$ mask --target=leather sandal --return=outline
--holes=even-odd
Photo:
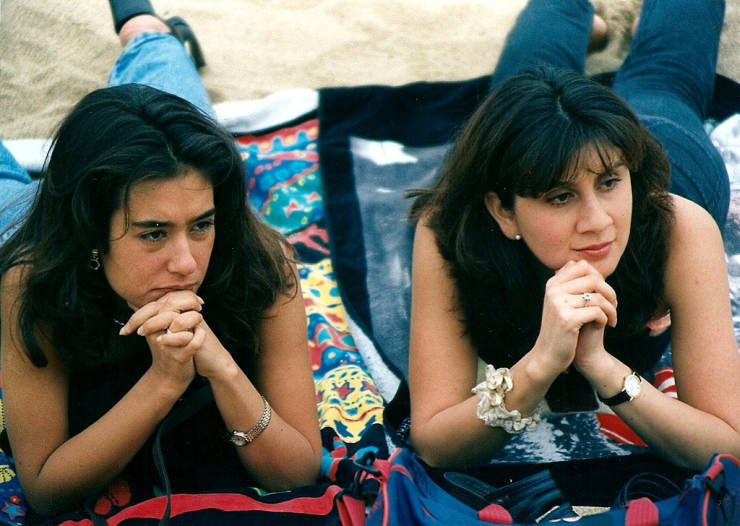
[[[178,16],[174,16],[164,20],[165,24],[169,27],[173,34],[185,47],[192,60],[198,70],[206,64],[202,51],[193,31],[185,20]]]
[[[127,21],[136,16],[145,14],[154,16],[159,18],[168,26],[172,34],[183,44],[198,70],[206,64],[201,48],[193,31],[184,19],[178,16],[174,16],[167,19],[161,19],[155,12],[149,0],[109,0],[110,7],[112,13],[115,31],[119,33],[121,28]]]

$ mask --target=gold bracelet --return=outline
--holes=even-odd
[[[260,418],[256,424],[246,431],[232,430],[229,437],[230,442],[236,446],[242,447],[251,443],[267,428],[271,419],[271,408],[265,397],[262,395],[263,405],[263,410]]]

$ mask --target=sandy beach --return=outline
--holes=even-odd
[[[382,84],[396,85],[421,80],[460,80],[489,73],[498,55],[509,27],[525,4],[526,0],[281,0],[262,1],[252,0],[154,0],[153,4],[161,16],[181,15],[190,23],[199,38],[208,63],[200,74],[214,102],[259,98],[276,91],[290,88]],[[48,137],[61,118],[78,99],[91,90],[105,85],[107,73],[120,48],[106,0],[86,0],[82,3],[59,0],[0,0],[0,138]],[[593,73],[617,68],[629,46],[629,27],[639,11],[641,0],[594,0],[596,9],[607,21],[611,30],[606,48],[588,57],[587,70]],[[740,0],[728,0],[718,71],[736,79],[740,78]]]

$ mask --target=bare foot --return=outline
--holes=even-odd
[[[135,36],[140,33],[146,31],[155,31],[165,33],[171,33],[170,29],[162,20],[155,16],[146,14],[142,14],[133,17],[124,23],[119,33],[120,43],[124,46]]]
[[[593,19],[591,32],[588,47],[588,51],[592,51],[603,47],[607,40],[608,32],[608,27],[606,21],[601,16],[594,14]]]

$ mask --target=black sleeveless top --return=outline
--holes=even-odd
[[[250,486],[252,483],[233,446],[227,439],[227,430],[215,403],[212,399],[206,406],[169,431],[162,439],[162,452],[173,492],[215,491]],[[126,337],[136,347],[126,359],[99,365],[74,372],[70,379],[69,406],[69,422],[71,435],[81,432],[104,414],[125,395],[151,365],[151,355],[144,338],[134,335]],[[153,434],[121,474],[133,489],[145,495],[161,485],[154,463],[152,453]],[[197,376],[182,397],[186,398],[208,380]]]

